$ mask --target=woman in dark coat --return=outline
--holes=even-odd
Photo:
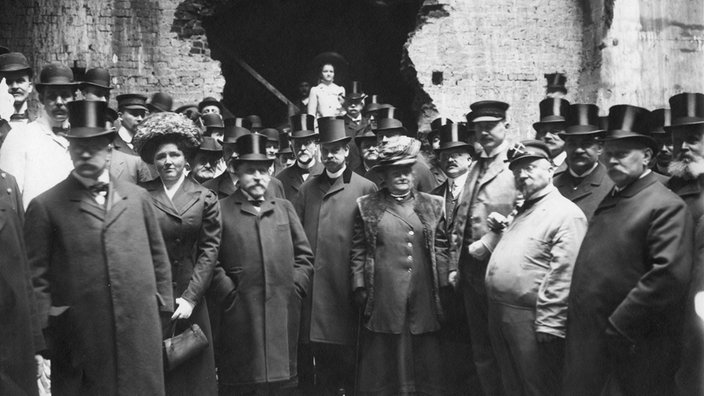
[[[442,198],[413,190],[412,166],[421,144],[416,140],[401,136],[385,144],[377,166],[381,167],[386,179],[385,189],[358,199],[358,212],[355,224],[351,257],[352,287],[356,303],[363,309],[363,326],[359,356],[358,395],[446,394],[440,339],[438,335],[442,313],[439,296],[439,288],[448,284],[447,279],[440,279],[437,273],[444,273],[440,267],[447,265],[447,243],[444,234]]]
[[[158,113],[146,119],[140,126],[135,136],[135,146],[145,162],[155,165],[159,178],[143,185],[151,194],[159,223],[167,248],[172,270],[173,288],[176,309],[169,324],[164,326],[164,337],[171,337],[174,331],[179,334],[193,324],[197,324],[203,331],[210,342],[207,348],[201,353],[168,372],[165,377],[167,395],[216,395],[217,391],[212,338],[208,313],[203,296],[211,281],[219,250],[221,235],[220,207],[215,193],[201,186],[185,173],[187,161],[193,158],[199,144],[199,132],[191,120],[175,113]]]

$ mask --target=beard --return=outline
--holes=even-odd
[[[669,164],[668,168],[668,172],[673,176],[685,179],[695,179],[704,174],[704,161],[696,159],[698,160],[690,161],[674,160]]]

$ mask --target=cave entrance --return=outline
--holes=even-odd
[[[297,100],[297,87],[300,81],[307,80],[313,87],[317,82],[317,76],[310,66],[311,60],[319,53],[333,51],[342,54],[349,63],[349,73],[335,82],[349,88],[351,80],[361,81],[364,93],[380,95],[384,102],[392,104],[401,110],[404,123],[414,130],[416,122],[412,106],[417,84],[414,76],[404,75],[401,70],[401,63],[408,34],[416,28],[417,14],[424,0],[252,0],[221,2],[213,14],[203,19],[212,57],[220,61],[226,83],[223,94],[224,103],[237,117],[255,113],[261,116],[265,126],[274,126],[286,121],[289,108],[241,67],[234,57],[239,57],[293,102]]]

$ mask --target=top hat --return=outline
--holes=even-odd
[[[234,144],[242,136],[251,134],[251,131],[249,129],[233,124],[224,126],[223,139],[221,143],[223,145],[230,144]]]
[[[223,122],[222,118],[219,114],[211,113],[201,115],[202,125],[208,129],[223,129],[225,126]]]
[[[102,101],[88,101],[82,100],[80,101],[74,101],[67,103],[69,116],[70,128],[65,136],[68,139],[81,139],[112,135],[116,132],[114,128],[106,129],[107,115],[107,103]]]
[[[378,161],[372,168],[382,168],[391,166],[412,165],[416,162],[417,156],[420,151],[420,143],[418,140],[405,136],[397,136],[392,138],[382,146],[380,147]]]
[[[367,141],[372,141],[376,142],[377,140],[376,134],[373,132],[371,128],[368,127],[364,129],[363,133],[354,137],[354,141],[358,148],[361,150],[361,146],[362,142]]]
[[[464,124],[456,123],[449,123],[443,126],[442,126],[439,132],[440,142],[440,146],[436,151],[446,150],[456,148],[467,148],[473,154],[474,150],[473,146],[468,143],[469,139],[469,134]]]
[[[234,160],[239,161],[274,161],[268,157],[266,151],[266,143],[267,137],[257,133],[252,133],[239,137],[236,142],[238,157]]]
[[[402,135],[407,135],[408,133],[407,129],[403,125],[401,121],[396,119],[390,118],[381,118],[376,120],[376,128],[372,130],[376,134],[383,132],[389,132],[393,131],[398,133]]]
[[[509,104],[504,102],[491,100],[486,100],[484,101],[479,101],[471,104],[470,107],[471,111],[468,115],[467,121],[470,122],[499,121],[506,118],[506,112],[509,107]]]
[[[223,152],[222,147],[217,139],[208,136],[204,136],[198,149],[201,151],[210,152]]]
[[[221,112],[223,111],[223,107],[221,103],[216,99],[213,97],[206,97],[198,104],[198,108],[199,112],[202,112],[204,107],[212,105],[213,106],[215,106],[219,108]]]
[[[27,71],[31,79],[33,74],[32,69],[28,62],[26,58],[22,53],[16,52],[8,52],[0,55],[0,74],[12,72],[23,71]]]
[[[279,149],[277,153],[277,155],[284,154],[293,154],[290,144],[289,134],[285,131],[281,131],[280,133],[279,131]]]
[[[366,105],[363,110],[364,113],[370,113],[378,111],[380,109],[385,108],[390,106],[391,105],[379,103],[381,99],[380,99],[378,95],[374,94],[375,95],[367,96],[367,98],[369,101]]]
[[[534,129],[537,131],[540,126],[550,124],[563,124],[565,120],[570,103],[567,100],[559,98],[548,98],[541,101],[539,105],[540,109],[540,121],[533,124]]]
[[[670,128],[671,122],[671,109],[661,108],[660,109],[651,110],[650,116],[649,131],[650,134],[661,135],[666,135],[670,132],[665,130]]]
[[[118,104],[118,108],[120,111],[124,109],[140,109],[147,110],[146,103],[146,99],[147,99],[144,95],[132,93],[124,94],[116,96]]]
[[[567,90],[565,86],[567,78],[563,73],[557,73],[543,74],[547,81],[547,86],[546,91],[549,93],[560,91],[566,94]]]
[[[400,111],[396,108],[391,105],[385,105],[385,107],[378,109],[375,113],[375,119],[389,118],[400,119],[401,117]]]
[[[428,142],[432,142],[433,138],[439,133],[441,128],[448,124],[452,124],[453,122],[452,120],[445,117],[439,117],[435,119],[430,123],[430,130],[427,134]]]
[[[249,115],[243,118],[248,121],[249,121],[250,125],[250,129],[254,132],[257,132],[263,128],[261,117],[257,115]]]
[[[279,142],[279,132],[277,129],[273,128],[265,128],[257,132],[267,137],[268,142]]]
[[[571,104],[568,109],[567,112],[565,132],[559,134],[559,137],[585,135],[600,134],[604,132],[604,130],[600,128],[598,115],[599,109],[597,105],[591,104]]]
[[[0,55],[2,55],[10,52],[9,48],[4,46],[0,45]]]
[[[110,90],[112,89],[111,85],[111,79],[109,71],[106,68],[93,68],[86,71],[83,79],[80,84],[83,89],[86,85],[95,86],[103,89]]]
[[[290,122],[292,130],[290,137],[292,139],[313,137],[319,135],[315,131],[315,117],[311,115],[307,114],[299,114],[290,117]]]
[[[41,88],[49,86],[75,87],[79,84],[73,80],[73,71],[68,67],[59,63],[53,63],[42,68],[40,75],[40,82],[36,84],[37,88]]]
[[[319,143],[322,144],[340,142],[348,142],[352,139],[346,135],[346,129],[344,120],[336,117],[324,117],[318,118],[319,138]]]
[[[361,85],[359,81],[352,81],[350,89],[347,93],[345,99],[348,103],[352,102],[356,102],[364,100],[367,96],[361,89]]]
[[[681,93],[671,97],[669,100],[671,111],[671,126],[664,130],[672,129],[672,127],[687,125],[704,124],[704,94],[698,93]]]
[[[229,126],[235,126],[243,128],[250,130],[251,128],[251,122],[248,120],[244,118],[240,117],[235,117],[231,118],[223,119],[223,122],[226,127]]]
[[[545,159],[551,162],[550,155],[550,151],[547,145],[543,142],[539,140],[525,140],[511,146],[507,152],[507,158],[504,162],[509,162],[509,168],[511,171],[515,167],[515,163],[524,159]]]
[[[639,140],[655,150],[657,150],[658,146],[654,139],[647,134],[649,127],[650,113],[647,109],[630,105],[615,105],[610,108],[608,119],[608,129],[603,137],[605,141],[626,139]]]
[[[152,95],[149,102],[147,104],[148,109],[153,113],[160,112],[168,112],[172,111],[173,101],[172,96],[166,93],[158,92]]]

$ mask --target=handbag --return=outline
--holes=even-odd
[[[209,341],[200,327],[196,324],[192,324],[180,334],[175,335],[176,327],[176,321],[173,322],[172,329],[172,337],[163,340],[163,345],[164,365],[166,372],[171,371],[177,367],[200,353],[209,345]]]

